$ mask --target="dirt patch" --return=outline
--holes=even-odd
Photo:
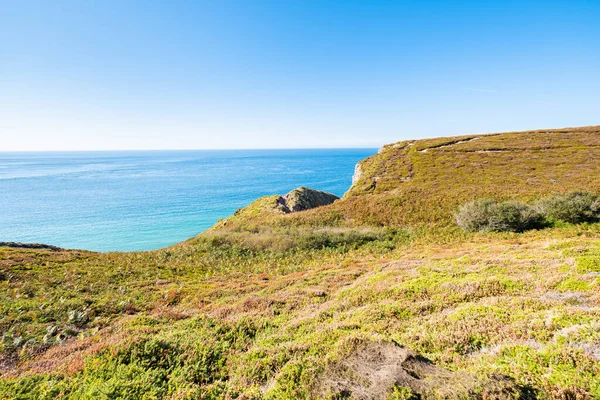
[[[315,389],[317,397],[340,399],[381,400],[390,398],[396,388],[412,392],[414,398],[425,399],[523,399],[528,398],[513,381],[505,377],[478,378],[465,372],[453,372],[436,366],[429,360],[412,351],[391,342],[364,342],[358,344],[352,352],[341,361],[332,365],[325,371]]]
[[[585,293],[575,292],[549,292],[540,297],[542,300],[563,302],[571,304],[580,305],[587,305],[587,297]]]

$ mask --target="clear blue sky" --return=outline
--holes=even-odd
[[[59,150],[341,147],[373,147],[403,139],[485,132],[600,124],[600,1],[416,1],[210,0],[116,1],[0,0],[0,150]]]

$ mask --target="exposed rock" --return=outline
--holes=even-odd
[[[339,199],[339,197],[333,194],[308,188],[304,187],[301,187],[293,190],[284,196],[278,197],[276,201],[279,209],[286,213],[301,211],[310,209],[330,204]]]
[[[46,249],[54,251],[59,251],[63,250],[62,248],[55,246],[37,243],[29,243],[9,242],[0,242],[0,247],[22,248],[29,249]]]
[[[360,163],[357,163],[355,167],[354,173],[352,179],[352,185],[354,185],[360,180],[362,173],[362,168]]]
[[[436,366],[429,360],[412,351],[390,342],[366,342],[358,345],[352,353],[341,361],[331,366],[326,370],[316,388],[318,397],[344,398],[366,400],[388,399],[396,387],[404,391],[413,395],[409,398],[433,399],[522,399],[527,397],[511,379],[505,377],[479,378],[465,372],[453,372]]]

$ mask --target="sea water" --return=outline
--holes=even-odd
[[[171,245],[196,235],[261,196],[285,193],[301,185],[341,195],[350,187],[355,163],[374,153],[376,149],[304,149],[299,150],[241,150],[187,151],[0,153],[0,241],[43,243],[62,247],[104,251],[152,250]]]

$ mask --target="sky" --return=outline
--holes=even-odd
[[[600,1],[499,1],[416,1],[209,0],[76,0],[0,0],[0,151],[98,150],[373,147],[401,140],[454,135],[600,124]]]

